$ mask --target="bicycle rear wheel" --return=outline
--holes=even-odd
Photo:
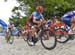
[[[56,33],[57,42],[61,43],[65,43],[69,40],[69,36],[66,30],[65,30],[61,28],[62,29],[58,29],[55,31],[60,31],[58,34]],[[60,34],[59,35],[59,33],[60,33]]]
[[[27,36],[27,44],[30,46],[34,46],[35,45],[32,40],[32,33],[30,31]]]
[[[65,43],[69,40],[69,36],[67,35],[59,35],[61,36],[57,36],[57,41],[60,43]]]
[[[57,41],[56,37],[52,31],[50,30],[45,30],[41,33],[40,37],[41,35],[41,43],[42,45],[45,49],[50,50],[54,49],[56,47]]]

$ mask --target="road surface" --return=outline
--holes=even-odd
[[[75,55],[75,40],[71,40],[64,44],[62,44],[58,43],[55,49],[51,50],[47,50],[43,48],[40,42],[40,41],[35,45],[37,46],[31,46],[33,47],[28,46],[26,42],[21,38],[17,39],[16,37],[13,44],[10,44],[6,43],[4,36],[0,36],[0,55]]]

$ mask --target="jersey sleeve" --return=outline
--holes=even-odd
[[[33,18],[36,19],[43,19],[44,18],[43,15],[36,12],[31,13],[33,14]]]
[[[38,18],[37,17],[37,13],[35,12],[32,13],[34,19]]]

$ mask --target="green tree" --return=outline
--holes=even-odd
[[[45,18],[50,18],[51,16],[56,15],[56,16],[62,16],[64,13],[67,12],[68,10],[74,10],[75,9],[75,1],[74,0],[17,0],[19,2],[20,5],[18,7],[14,7],[14,9],[12,10],[12,12],[15,12],[15,11],[21,10],[22,12],[24,12],[25,15],[26,15],[27,19],[24,19],[24,16],[22,17],[23,19],[20,20],[20,21],[22,20],[22,22],[21,23],[26,23],[23,21],[23,19],[26,21],[27,21],[28,18],[34,10],[35,11],[36,10],[36,6],[41,5],[44,7],[44,11],[43,14]],[[20,19],[21,15],[20,16],[19,15],[16,15],[16,17],[19,16]],[[14,14],[18,14],[18,13],[15,13],[13,14],[14,15]],[[20,13],[19,13],[20,14]]]
[[[66,11],[67,13],[68,8],[69,9],[73,10],[75,7],[74,3],[75,5],[75,1],[73,0],[16,0],[20,3],[24,3],[24,5],[28,5],[30,7],[29,11],[29,15],[30,14],[34,11],[36,6],[39,5],[45,6],[44,7],[45,9],[43,15],[44,13],[45,18],[50,18],[51,15],[63,15]]]

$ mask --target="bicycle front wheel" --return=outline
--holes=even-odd
[[[14,36],[11,36],[9,42],[11,44],[13,44],[14,40]]]
[[[52,31],[50,30],[45,30],[41,33],[40,37],[41,35],[41,43],[42,45],[45,49],[50,50],[54,49],[56,47],[57,41],[56,37]]]

